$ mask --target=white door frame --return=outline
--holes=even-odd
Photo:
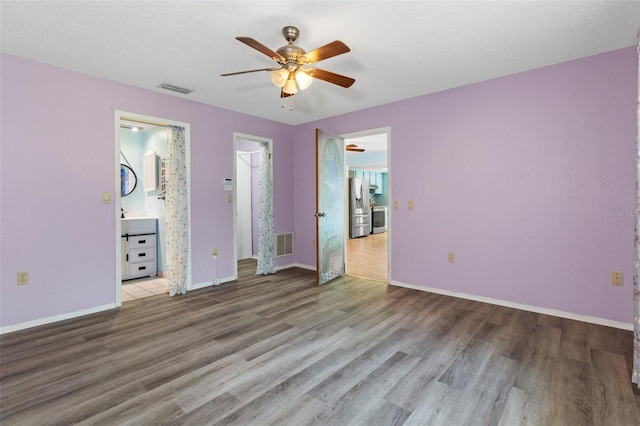
[[[390,147],[391,143],[391,127],[384,127],[375,129],[354,132],[340,135],[343,139],[351,139],[373,135],[382,134],[386,134],[387,144],[387,168],[388,196],[389,204],[393,200],[392,195],[391,186],[391,151]],[[390,226],[393,208],[393,205],[388,205],[387,209],[388,219],[387,228],[388,226],[387,259],[387,283],[391,283],[392,260],[392,250],[391,243],[392,227]],[[346,161],[346,155],[345,158],[345,176],[348,176]],[[345,264],[348,270],[346,255],[347,249],[345,249]],[[345,240],[345,248],[347,247],[348,231]],[[346,186],[348,183],[348,179],[344,179],[347,181]]]
[[[237,186],[235,183],[237,180],[237,163],[238,141],[241,140],[246,140],[260,143],[264,142],[268,143],[271,156],[270,161],[273,166],[273,139],[246,134],[238,132],[233,132],[233,177],[234,181],[233,190],[234,211],[233,218],[233,257],[234,279],[238,279],[238,273],[237,238],[237,208],[238,210],[237,201]],[[273,180],[273,172],[271,177]]]
[[[191,166],[190,143],[190,124],[173,120],[149,116],[117,110],[115,110],[114,128],[115,150],[114,166],[115,171],[114,200],[115,235],[116,241],[115,247],[116,265],[115,305],[119,308],[122,304],[122,297],[121,293],[122,285],[121,270],[122,272],[121,247],[121,206],[120,183],[120,151],[121,147],[120,136],[120,121],[124,119],[162,126],[177,126],[185,129],[185,144],[187,191],[187,231],[189,237],[187,251],[187,290],[192,290],[191,249]],[[167,258],[167,264],[171,261]]]

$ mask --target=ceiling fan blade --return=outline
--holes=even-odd
[[[249,46],[270,57],[274,60],[279,63],[286,63],[286,58],[274,51],[252,38],[246,37],[236,37],[237,40]]]
[[[313,69],[305,70],[308,74],[315,78],[329,82],[346,88],[350,87],[355,81],[355,79],[324,70],[316,68],[311,68]]]
[[[279,69],[281,69],[280,68],[273,68],[267,68],[250,70],[237,72],[221,74],[221,76],[230,76],[242,74],[257,72],[264,71],[275,71]]]
[[[329,58],[342,54],[349,52],[350,50],[348,46],[342,42],[337,40],[326,45],[320,47],[307,53],[301,58],[301,62],[306,63],[315,63],[323,60]]]
[[[280,97],[283,98],[294,96],[294,94],[289,94],[285,93],[283,89],[281,89],[281,92]]]
[[[364,152],[365,150],[366,149],[360,148],[358,148],[358,145],[354,144],[348,144],[344,147],[347,151],[360,152]]]

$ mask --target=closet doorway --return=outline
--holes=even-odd
[[[116,306],[120,306],[124,301],[168,292],[168,282],[166,278],[167,267],[171,262],[166,253],[167,244],[165,198],[162,173],[167,151],[167,126],[176,126],[184,128],[186,154],[185,169],[188,181],[190,178],[190,135],[189,124],[160,118],[119,111],[115,113],[115,154],[116,182],[114,196],[116,227]],[[187,289],[191,289],[191,249],[187,255]],[[187,211],[190,218],[190,185],[187,185]],[[136,239],[123,237],[124,234],[137,234]]]
[[[242,262],[244,269],[250,268],[255,273],[259,249],[260,224],[259,226],[260,208],[259,200],[260,192],[261,165],[263,152],[262,146],[266,143],[268,153],[272,153],[272,139],[239,133],[234,133],[234,198],[235,202],[234,233],[235,276],[238,277],[238,263]]]

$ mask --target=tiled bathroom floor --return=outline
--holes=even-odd
[[[168,282],[167,278],[157,277],[147,278],[122,282],[122,303],[131,300],[138,299],[168,292]]]

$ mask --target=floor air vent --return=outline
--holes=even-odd
[[[276,234],[276,257],[291,255],[293,252],[293,233],[283,233],[279,234]]]

